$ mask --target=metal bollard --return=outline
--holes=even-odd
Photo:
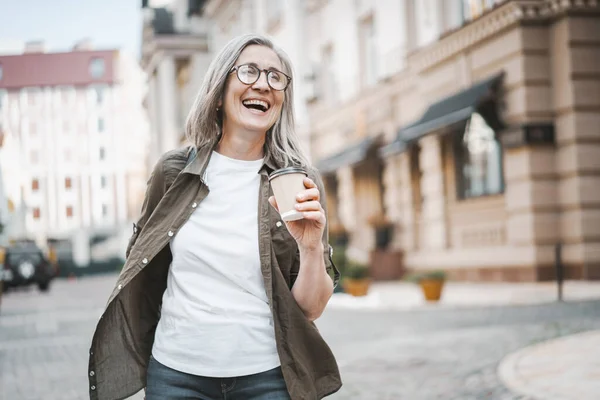
[[[563,301],[563,289],[564,273],[562,261],[562,244],[558,242],[555,246],[555,268],[557,287],[557,300],[561,302]]]

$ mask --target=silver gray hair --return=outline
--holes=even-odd
[[[199,148],[208,145],[215,145],[221,136],[222,126],[222,110],[218,111],[219,102],[223,100],[226,84],[229,74],[243,50],[250,45],[261,45],[269,48],[277,54],[283,66],[283,72],[292,77],[292,66],[288,56],[269,39],[263,36],[252,34],[237,37],[228,42],[222,50],[218,53],[209,66],[198,94],[188,115],[186,123],[186,136],[188,140]],[[266,135],[264,150],[265,159],[270,157],[277,165],[283,167],[294,165],[310,166],[310,164],[301,147],[295,128],[295,123],[293,99],[293,79],[284,93],[284,100],[280,116]]]

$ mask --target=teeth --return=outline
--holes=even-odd
[[[266,111],[269,107],[268,103],[264,101],[251,99],[252,100],[247,100],[242,103],[245,105],[250,105],[250,104],[262,106]]]

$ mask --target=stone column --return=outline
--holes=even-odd
[[[392,248],[399,249],[406,251],[414,250],[416,245],[414,234],[414,215],[412,190],[410,172],[410,153],[406,151],[386,159],[386,164],[384,172],[384,203],[389,218],[395,225],[394,239],[392,244]]]
[[[560,238],[563,244],[563,255],[569,276],[573,278],[600,279],[600,98],[600,46],[597,41],[600,36],[600,16],[583,18],[569,17],[556,22],[550,29],[553,94],[553,107],[556,118],[555,122],[557,149],[556,169],[559,178],[558,195],[560,211]]]
[[[522,267],[518,273],[517,279],[521,281],[547,280],[552,267],[554,246],[558,239],[558,215],[556,211],[556,190],[554,149],[550,147],[523,147],[504,151],[505,190],[506,208],[508,213],[507,230],[507,244],[511,247],[513,254],[507,257],[507,263],[513,264],[520,263]]]
[[[420,187],[423,200],[419,238],[419,247],[424,250],[444,250],[447,246],[446,207],[445,203],[444,174],[442,159],[442,141],[440,137],[436,135],[429,135],[419,141],[421,148],[419,161],[422,172]]]
[[[176,108],[178,103],[176,99],[176,71],[174,58],[171,56],[166,56],[159,62],[157,75],[158,81],[158,96],[157,96],[159,112],[159,125],[160,147],[159,151],[161,154],[167,151],[177,148],[179,145],[179,138],[182,131],[177,122],[177,112]]]
[[[355,228],[356,222],[354,200],[354,185],[353,172],[350,166],[340,168],[337,172],[338,186],[338,196],[339,202],[338,215],[340,220],[349,232],[352,232]]]

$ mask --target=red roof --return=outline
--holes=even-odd
[[[2,71],[0,79],[0,88],[9,89],[16,89],[26,87],[33,87],[67,85],[77,86],[98,83],[112,84],[116,80],[115,73],[115,62],[118,56],[118,50],[104,50],[102,51],[78,51],[58,53],[29,53],[17,55],[0,56],[0,67]],[[104,75],[94,78],[90,73],[90,64],[93,59],[104,59]]]

